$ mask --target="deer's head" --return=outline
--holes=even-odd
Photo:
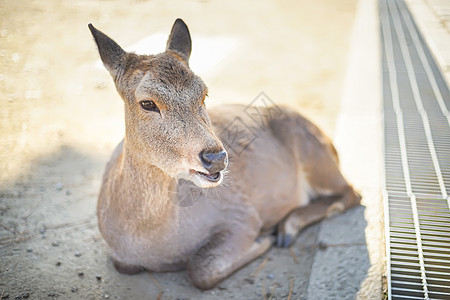
[[[156,166],[171,177],[188,179],[201,187],[211,187],[219,185],[223,177],[223,171],[227,165],[227,154],[221,142],[212,131],[210,120],[206,110],[204,101],[208,90],[203,81],[191,71],[188,64],[191,51],[191,40],[187,25],[180,19],[176,19],[167,43],[166,52],[156,55],[138,55],[134,53],[125,52],[117,43],[90,24],[89,28],[94,36],[103,63],[113,78],[117,89],[125,104],[125,123],[126,127],[125,140],[127,155],[133,155],[142,161]]]

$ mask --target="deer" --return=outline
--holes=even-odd
[[[239,269],[268,251],[274,244],[280,247],[291,247],[301,229],[360,204],[361,196],[345,178],[340,169],[337,152],[330,139],[313,123],[292,108],[281,106],[256,107],[262,116],[257,124],[242,104],[224,104],[206,109],[207,85],[188,67],[192,47],[189,29],[182,19],[177,19],[173,24],[164,53],[152,55],[140,55],[123,50],[115,41],[97,29],[92,24],[88,25],[98,49],[103,64],[109,72],[124,103],[125,136],[114,151],[106,166],[98,198],[97,211],[99,230],[109,249],[114,267],[119,273],[134,274],[142,272],[168,272],[186,270],[192,284],[202,290],[210,289]],[[229,143],[218,137],[235,120],[233,127],[241,134]],[[191,191],[196,191],[193,205],[179,205],[178,201]],[[239,154],[232,152],[235,146],[246,146]]]

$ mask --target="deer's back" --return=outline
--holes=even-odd
[[[312,192],[306,177],[308,168],[313,168],[318,159],[336,157],[333,146],[326,136],[311,122],[293,110],[284,107],[258,108],[250,108],[239,105],[225,105],[212,108],[208,111],[217,136],[221,139],[229,154],[229,170],[227,175],[226,188],[219,188],[222,200],[237,197],[256,208],[265,227],[273,226],[291,210],[296,207],[308,204],[307,194]]]

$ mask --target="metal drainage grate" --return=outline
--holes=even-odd
[[[380,0],[383,77],[385,186],[383,192],[385,205],[388,282],[389,299],[450,299],[450,112],[450,93],[445,81],[416,26],[403,0]]]

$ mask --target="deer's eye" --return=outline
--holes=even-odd
[[[146,111],[152,111],[159,112],[159,108],[158,107],[155,103],[154,101],[149,100],[145,100],[140,102],[140,106]]]

